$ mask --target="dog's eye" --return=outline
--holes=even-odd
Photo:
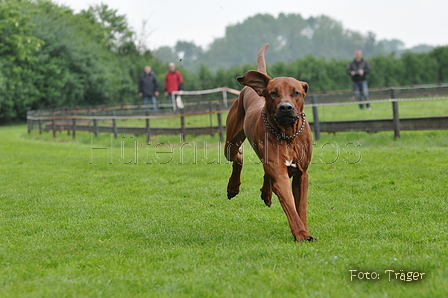
[[[273,91],[268,94],[272,97],[277,97],[278,96],[277,91]]]
[[[297,91],[294,91],[293,94],[294,97],[296,97],[300,95],[301,94]]]

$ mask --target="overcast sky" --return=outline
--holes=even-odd
[[[360,32],[364,34],[370,31],[374,32],[378,39],[398,39],[404,42],[406,49],[419,44],[440,45],[448,45],[448,0],[377,0],[373,1],[355,0],[274,0],[165,0],[53,0],[53,2],[66,5],[77,12],[90,6],[102,3],[106,4],[113,9],[117,9],[119,15],[126,15],[130,26],[136,31],[140,30],[143,20],[147,20],[148,24],[147,28],[151,31],[147,46],[152,50],[163,45],[173,46],[178,40],[191,41],[198,45],[205,47],[216,38],[224,36],[226,26],[242,22],[247,18],[258,13],[268,13],[276,17],[281,13],[293,13],[300,14],[305,18],[324,14],[342,22],[344,28]]]

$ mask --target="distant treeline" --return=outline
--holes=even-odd
[[[49,108],[83,106],[127,102],[132,103],[140,100],[137,96],[137,83],[145,65],[151,65],[162,87],[167,66],[165,62],[155,58],[145,46],[146,40],[144,34],[139,35],[130,29],[125,18],[106,5],[93,6],[76,14],[70,9],[45,0],[36,1],[30,0],[2,0],[0,4],[0,123],[25,119],[27,110]],[[393,53],[368,57],[373,69],[369,79],[370,87],[382,87],[416,84],[448,82],[448,47],[440,47],[425,53],[403,52],[399,58]],[[324,55],[318,56],[307,55],[298,59],[281,62],[270,61],[277,48],[273,43],[266,54],[269,76],[291,76],[310,83],[312,91],[343,89],[351,88],[349,78],[346,74],[346,67],[351,59],[330,58]],[[226,68],[222,67],[216,69],[206,63],[206,59],[196,60],[197,66],[193,72],[188,66],[193,56],[184,52],[182,61],[177,60],[177,66],[184,76],[186,90],[206,89],[225,86],[237,89],[241,88],[234,79],[257,66],[243,63],[255,61],[258,49],[264,43],[260,40],[253,48],[249,56],[238,65]],[[302,31],[308,36],[315,35],[320,32],[307,30]],[[314,28],[321,28],[313,23]]]
[[[205,49],[187,41],[177,41],[174,47],[163,46],[153,51],[155,57],[165,62],[173,61],[181,59],[186,69],[194,71],[202,64],[206,65],[213,71],[223,68],[227,69],[234,66],[252,62],[260,46],[266,43],[270,44],[269,51],[266,57],[267,63],[271,65],[277,62],[292,63],[309,55],[338,60],[352,58],[354,50],[362,50],[365,57],[369,58],[381,55],[387,56],[393,53],[396,58],[406,51],[417,53],[425,53],[433,50],[432,46],[422,44],[408,49],[404,49],[404,43],[397,39],[385,40],[387,39],[377,40],[376,36],[372,31],[365,34],[342,27],[342,23],[327,16],[310,17],[306,20],[299,14],[281,14],[276,17],[268,14],[258,14],[245,20],[241,23],[228,26],[224,37],[217,38]]]
[[[367,59],[372,67],[372,71],[368,78],[369,87],[387,87],[448,82],[448,47],[438,47],[427,53],[418,53],[404,52],[399,59],[392,54],[387,56],[377,56]],[[328,60],[312,56],[308,56],[288,64],[282,62],[278,62],[267,67],[268,74],[272,77],[281,76],[289,76],[306,81],[310,84],[310,91],[317,91],[351,89],[351,81],[346,72],[347,66],[351,59],[339,60],[334,59]],[[214,86],[224,85],[233,88],[240,88],[235,78],[250,69],[256,69],[256,64],[234,67],[226,71],[220,70],[213,74],[208,71],[206,67],[201,67],[198,75],[199,79],[200,88],[208,88]]]

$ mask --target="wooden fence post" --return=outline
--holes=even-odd
[[[400,138],[400,122],[398,105],[398,101],[392,101],[393,117],[394,135],[394,137],[395,139]],[[396,98],[396,91],[395,89],[391,89],[391,97],[392,99]]]
[[[212,117],[213,117],[212,113],[213,109],[212,103],[211,101],[207,102],[209,103],[209,114],[210,130],[210,135],[212,136],[214,135],[213,128],[213,122]]]
[[[64,108],[64,113],[63,111],[64,117],[64,121],[63,123],[67,125],[67,135],[70,135],[70,125],[71,127],[69,119],[67,119],[68,112],[68,108]],[[62,125],[61,132],[64,127]]]
[[[146,118],[146,141],[149,142],[150,140],[150,118]],[[149,112],[148,109],[145,113],[147,117],[149,116]]]
[[[56,126],[54,116],[54,111],[52,111],[52,125],[53,137],[56,138]]]
[[[93,119],[94,129],[94,133],[95,137],[98,137],[98,130],[97,119]]]
[[[394,134],[395,139],[396,138],[400,138],[401,137],[400,132],[400,121],[399,114],[398,103],[397,101],[393,101],[392,103],[393,113]]]
[[[312,106],[313,113],[314,123],[314,127],[315,141],[320,140],[320,125],[318,113],[318,107],[313,105],[317,104],[317,97],[314,93],[312,96],[312,101],[313,107]]]
[[[38,120],[39,134],[42,135],[42,120],[40,119]]]
[[[113,130],[114,138],[117,139],[118,137],[118,132],[116,120],[114,117],[112,120],[113,126]]]
[[[221,107],[220,103],[218,103],[218,111],[217,116],[218,124],[218,128],[220,140],[220,142],[223,142],[224,140],[224,130],[222,120],[222,114],[220,113]]]
[[[72,120],[72,138],[75,139],[76,135],[76,120],[74,117]]]
[[[180,117],[181,121],[181,130],[182,138],[182,142],[185,142],[186,135],[185,118],[183,115],[184,114],[184,110],[182,109],[180,109],[180,113],[182,116]]]
[[[29,119],[27,119],[27,124],[28,128],[27,131],[29,135],[31,132],[31,120]]]

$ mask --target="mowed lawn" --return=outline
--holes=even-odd
[[[0,127],[1,178],[0,191],[0,297],[448,297],[448,233],[448,131],[402,132],[402,138],[394,141],[392,132],[372,134],[354,132],[322,135],[322,139],[314,144],[313,164],[309,167],[310,181],[308,214],[310,231],[319,241],[311,243],[294,243],[285,215],[275,196],[271,208],[266,207],[260,198],[263,170],[250,149],[246,147],[241,193],[229,202],[226,196],[226,186],[232,167],[223,158],[217,137],[188,137],[182,144],[178,137],[159,137],[146,144],[143,137],[125,135],[115,139],[105,134],[95,138],[86,133],[78,133],[75,142],[63,132],[54,141],[49,133],[27,135],[25,125]]]

